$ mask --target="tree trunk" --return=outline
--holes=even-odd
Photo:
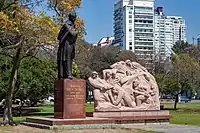
[[[175,95],[175,99],[174,108],[175,111],[177,108],[178,99],[178,95],[179,94]]]
[[[3,122],[6,126],[8,124],[13,125],[12,107],[12,102],[13,94],[15,87],[17,79],[17,72],[19,67],[20,61],[20,57],[22,45],[22,42],[19,47],[17,49],[15,56],[13,58],[13,65],[9,81],[9,85],[6,95],[5,106],[4,111]]]

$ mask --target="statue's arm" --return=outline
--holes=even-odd
[[[72,36],[76,36],[78,33],[76,30],[74,25],[68,24],[66,25],[68,30],[69,30],[69,32]]]
[[[114,105],[115,103],[114,96],[113,98],[112,91],[110,89],[108,92],[108,96],[109,96],[112,104]]]
[[[88,79],[90,85],[94,88],[96,88],[101,90],[105,87],[103,85],[96,80],[95,80],[91,78]]]
[[[63,36],[64,31],[65,32],[67,27],[66,27],[65,23],[61,28],[58,35],[57,39],[61,41],[61,40]]]
[[[133,92],[141,95],[148,96],[150,96],[145,92],[141,92],[136,90],[132,90]]]
[[[117,106],[121,101],[124,95],[124,93],[122,91],[118,90],[118,95],[116,101],[115,100],[114,105],[116,105]]]
[[[60,41],[61,44],[64,43],[64,42],[66,39],[69,33],[68,31],[63,34],[65,35],[62,35],[62,37]]]

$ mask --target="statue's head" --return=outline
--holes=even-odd
[[[112,75],[111,74],[110,72],[106,72],[106,78],[108,78]]]
[[[76,19],[76,13],[74,12],[69,13],[69,17],[68,15],[70,21],[72,21],[74,23]]]
[[[98,77],[98,73],[95,71],[93,71],[92,74],[92,78],[95,79]]]
[[[132,65],[131,66],[132,62],[130,60],[126,60],[125,62],[127,66],[131,67]]]

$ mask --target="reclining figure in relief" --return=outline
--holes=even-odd
[[[138,63],[134,62],[129,61],[131,60],[127,60],[125,61],[121,61],[114,64],[110,66],[110,69],[107,69],[103,70],[103,75],[101,79],[96,71],[92,72],[92,76],[88,79],[90,87],[93,89],[93,93],[95,102],[95,111],[121,111],[148,110],[160,110],[159,94],[159,90],[155,79],[147,70],[147,69],[142,66]]]

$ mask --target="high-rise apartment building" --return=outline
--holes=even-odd
[[[178,41],[186,41],[186,26],[185,21],[182,17],[172,16],[166,16],[163,11],[163,9],[162,7],[158,7],[155,11],[155,27],[154,38],[155,52],[155,56],[158,56],[162,59],[160,60],[164,60],[167,58],[165,57],[170,57],[172,52],[173,52],[172,49],[173,45]]]
[[[171,21],[173,24],[173,29],[172,29],[174,34],[173,41],[174,45],[177,41],[184,41],[188,40],[186,38],[186,26],[185,21],[182,17],[174,16],[167,16],[167,19]]]
[[[173,42],[174,33],[173,30],[173,22],[164,15],[163,9],[162,7],[158,7],[155,11],[155,29],[154,36],[155,54],[155,58],[158,58],[159,56],[159,60],[161,57],[161,60],[165,60],[165,58],[171,55],[171,49],[174,43]]]
[[[182,17],[172,16],[166,16],[163,11],[163,7],[158,7],[155,11],[154,6],[155,0],[119,0],[114,6],[114,35],[115,39],[114,46],[119,46],[125,50],[130,50],[134,52],[138,56],[141,58],[145,57],[144,59],[150,62],[157,56],[161,57],[163,60],[170,56],[173,51],[171,49],[176,42],[180,40],[186,41],[186,26],[185,21]]]
[[[113,45],[117,45],[119,46],[123,49],[132,51],[141,58],[145,56],[145,59],[151,61],[153,57],[154,51],[154,0],[121,0],[115,4],[114,7],[114,28],[115,44]]]

